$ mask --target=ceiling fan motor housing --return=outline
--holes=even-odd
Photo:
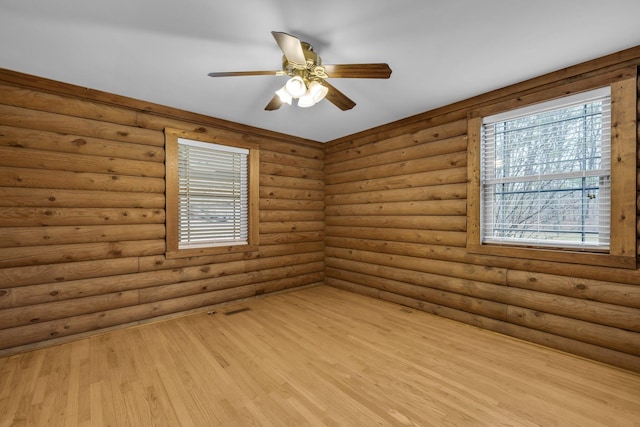
[[[299,64],[289,61],[283,54],[282,62],[284,71],[290,76],[299,76],[308,81],[319,80],[329,78],[321,64],[321,58],[313,51],[313,47],[307,42],[300,42],[306,62],[306,64]]]

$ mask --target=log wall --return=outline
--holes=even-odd
[[[602,75],[614,75],[626,67],[637,67],[640,62],[640,48],[635,48],[547,75],[400,121],[328,143],[325,150],[326,211],[325,282],[329,285],[365,294],[571,353],[640,372],[640,269],[616,268],[473,254],[467,251],[467,119],[473,111],[499,103],[516,105],[527,96],[551,88],[561,91],[564,86]]]
[[[323,282],[324,195],[323,148],[321,144],[81,88],[0,70],[0,356],[116,327],[201,310],[232,300]],[[260,248],[255,252],[169,260],[165,258],[164,127],[207,133],[220,140],[250,140],[260,144]]]

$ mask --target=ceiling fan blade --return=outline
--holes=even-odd
[[[306,65],[306,61],[300,40],[296,37],[286,33],[272,31],[272,34],[286,58],[289,62],[304,66]]]
[[[212,72],[207,75],[213,77],[220,77],[239,76],[243,76],[266,75],[279,75],[283,72],[279,71],[241,71],[237,72]]]
[[[350,110],[357,104],[325,80],[322,84],[328,88],[329,90],[325,98],[335,105],[343,111]]]
[[[276,94],[267,105],[264,110],[271,111],[276,110],[280,108],[281,107],[283,103],[278,95]]]
[[[349,64],[323,65],[325,71],[329,78],[371,78],[388,79],[392,72],[388,64],[384,63],[372,63],[368,64]]]

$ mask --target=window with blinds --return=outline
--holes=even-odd
[[[611,154],[610,143],[610,88],[607,87],[483,118],[481,131],[480,216],[480,237],[482,243],[559,248],[607,252],[610,244]]]
[[[248,243],[249,202],[248,191],[248,149],[178,138],[178,249],[185,249],[217,246],[244,245]]]

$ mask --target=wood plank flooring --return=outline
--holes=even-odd
[[[386,302],[324,286],[320,286],[258,299],[223,309],[212,315],[200,314],[109,333],[66,344],[0,359],[0,426],[326,426],[640,426],[640,375],[575,357]]]

